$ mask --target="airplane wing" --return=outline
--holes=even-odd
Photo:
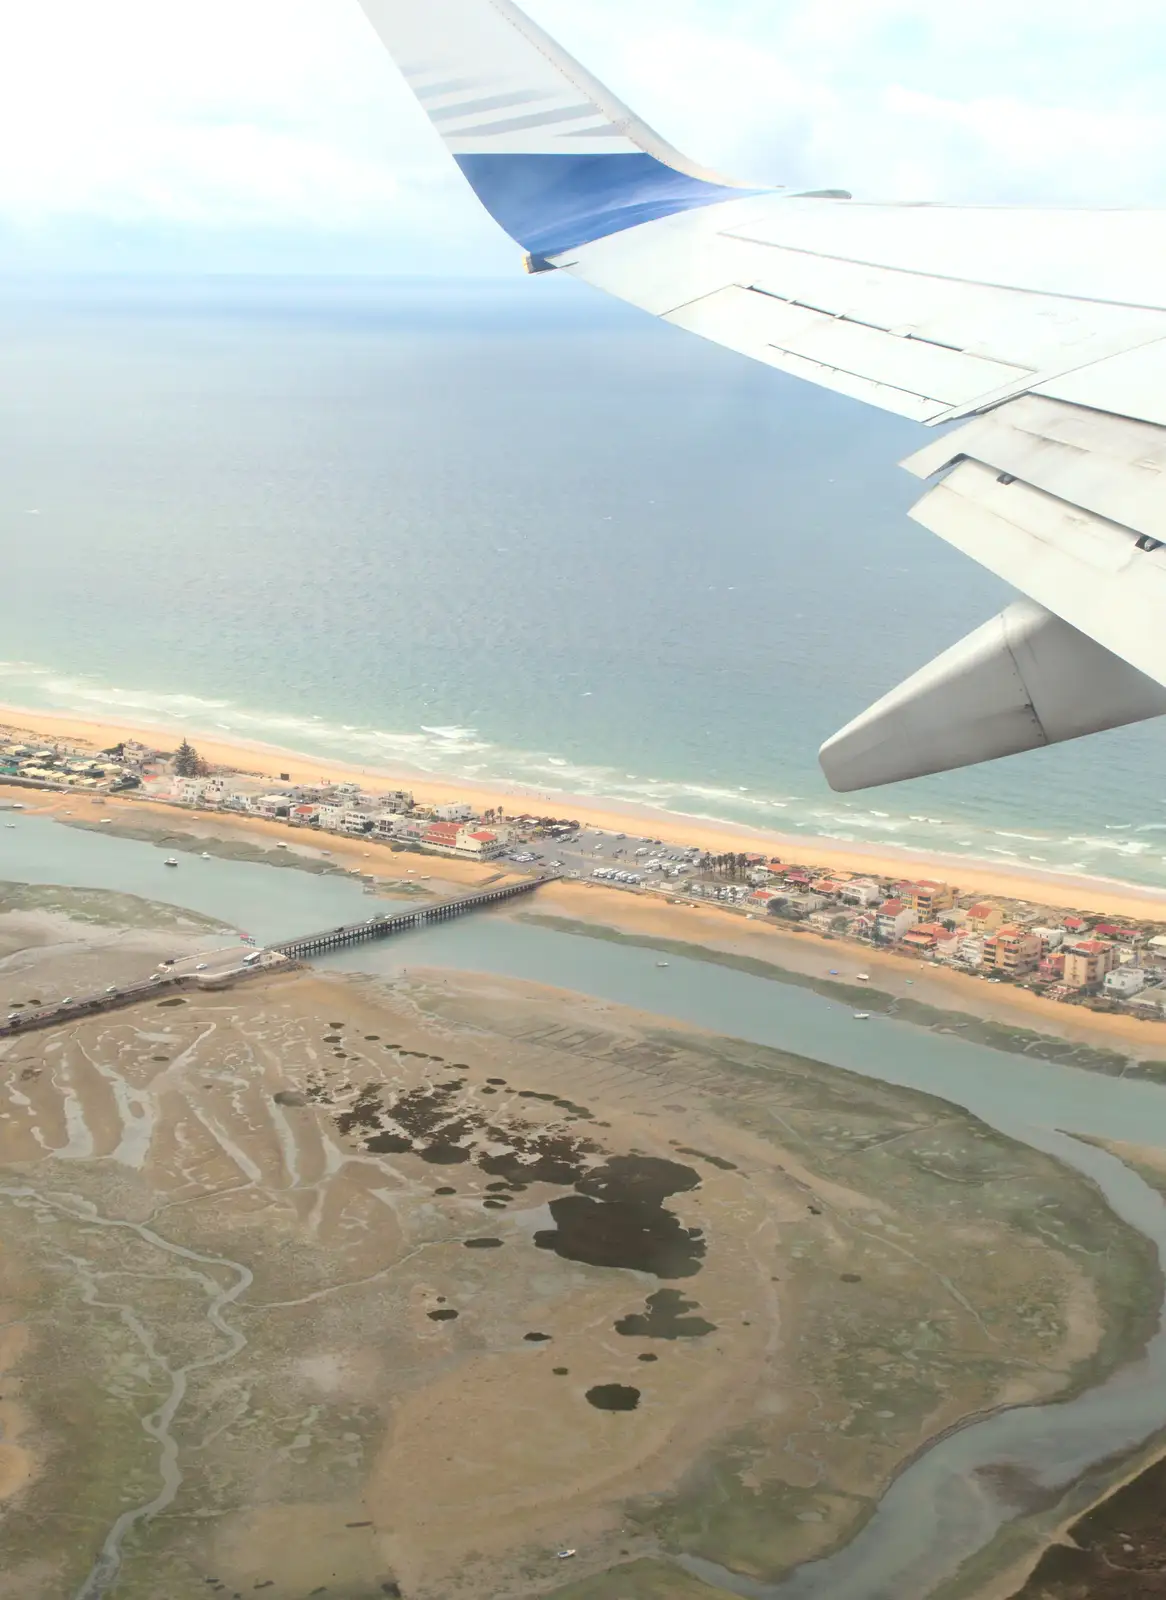
[[[1027,595],[910,678],[823,745],[821,763],[833,788],[854,789],[961,766],[1166,713],[1166,211],[1069,210],[860,203],[840,191],[801,192],[744,186],[688,162],[601,85],[509,0],[359,0],[484,207],[525,251],[528,271],[561,270],[680,327],[797,376],[930,425],[955,424],[903,464],[931,485],[910,515]]]

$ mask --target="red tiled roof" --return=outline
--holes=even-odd
[[[498,836],[492,832],[483,830],[472,833],[469,837],[481,842],[496,842]]]
[[[880,913],[890,916],[896,916],[905,909],[902,900],[892,899],[888,899],[880,908]]]
[[[976,904],[969,908],[968,916],[979,919],[990,915],[996,908],[989,903],[982,902]]]
[[[1071,947],[1071,953],[1087,954],[1088,955],[1099,954],[1110,948],[1105,942],[1091,939],[1079,942]]]

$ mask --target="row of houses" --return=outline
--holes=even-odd
[[[492,859],[502,854],[509,840],[509,831],[503,827],[483,828],[471,807],[463,802],[439,806],[415,815],[413,794],[404,790],[367,792],[354,782],[313,787],[295,786],[263,793],[255,785],[235,777],[219,774],[205,777],[161,776],[145,785],[149,796],[184,805],[218,808],[352,837],[373,837],[476,860]]]
[[[894,948],[931,961],[1042,990],[1062,999],[1097,994],[1114,1001],[1166,1011],[1166,936],[1155,936],[1152,929],[1071,915],[1055,919],[1033,907],[1024,916],[996,902],[969,897],[963,904],[956,886],[932,879],[889,881],[843,874],[824,875],[777,861],[754,863],[748,875],[750,889],[699,882],[690,886],[690,894],[736,903],[747,911],[790,917],[813,930]]]

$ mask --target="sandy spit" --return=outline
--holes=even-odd
[[[0,705],[0,721],[48,741],[61,740],[106,748],[128,737],[150,745],[175,745],[187,735],[211,763],[274,779],[285,772],[293,782],[310,783],[364,779],[371,785],[408,787],[425,804],[464,800],[483,808],[502,806],[508,813],[523,810],[567,816],[613,832],[634,831],[676,843],[695,844],[712,851],[756,851],[838,870],[870,873],[890,877],[928,872],[980,894],[993,894],[1062,908],[1166,921],[1166,890],[1109,880],[1002,866],[942,854],[859,845],[801,835],[795,838],[734,824],[709,822],[645,807],[544,792],[515,784],[488,785],[434,777],[400,768],[359,767],[318,759],[257,742],[222,740],[193,728],[148,727],[125,722],[95,721]]]

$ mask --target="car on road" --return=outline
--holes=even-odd
[[[197,964],[194,971],[199,972],[207,970],[207,962],[202,962]]]

